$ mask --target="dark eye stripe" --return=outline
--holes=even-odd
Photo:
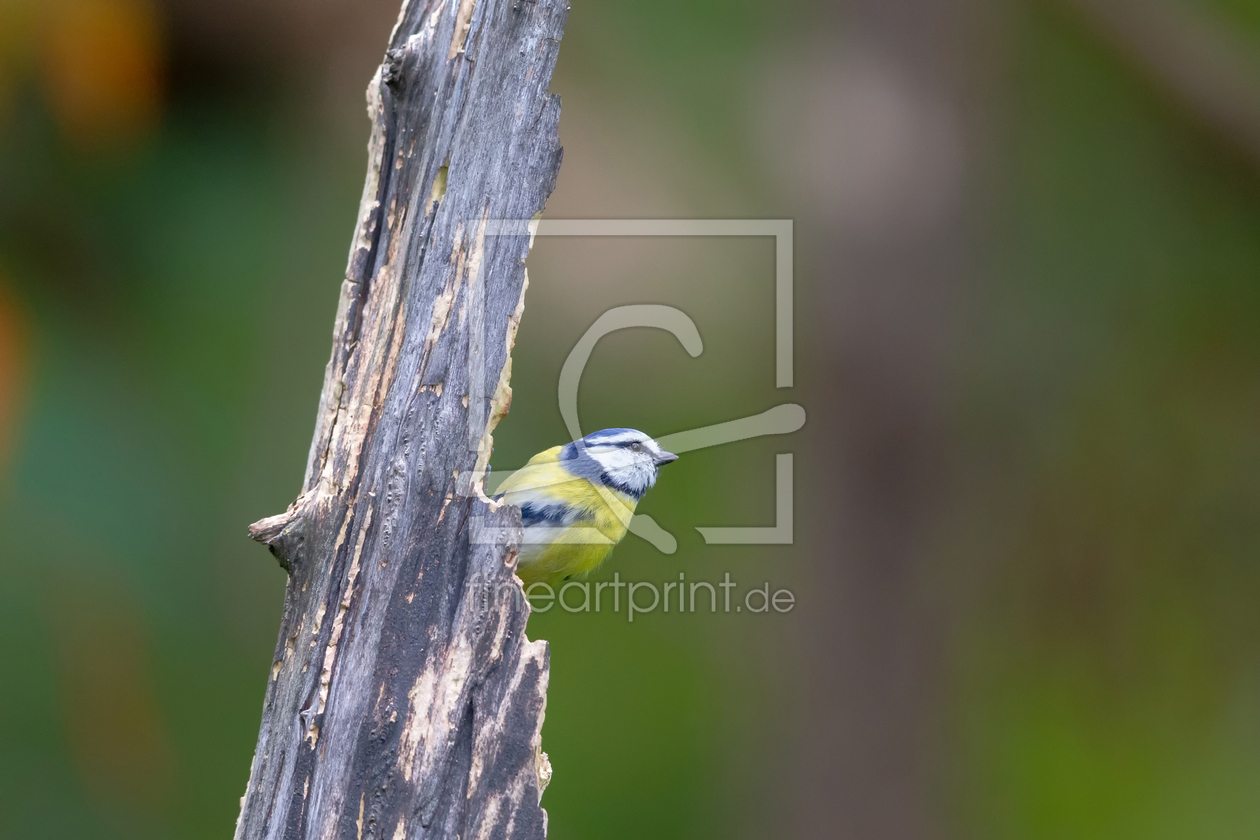
[[[651,440],[647,435],[640,431],[632,429],[617,428],[615,429],[607,429],[592,433],[583,438],[583,442],[588,446],[609,446],[624,447],[635,441],[646,448],[650,446]]]

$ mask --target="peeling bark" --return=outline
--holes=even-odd
[[[266,693],[260,734],[236,832],[238,840],[310,838],[542,838],[547,822],[538,800],[551,772],[539,742],[548,677],[548,650],[524,637],[528,608],[513,573],[520,534],[519,510],[488,503],[480,489],[494,427],[509,403],[510,352],[524,294],[528,227],[553,189],[561,158],[557,132],[560,100],[547,92],[568,8],[565,0],[407,0],[367,97],[372,125],[367,178],[341,299],[302,492],[288,511],[250,526],[251,537],[268,545],[289,576],[281,628]],[[525,220],[502,236],[487,228],[491,220]]]

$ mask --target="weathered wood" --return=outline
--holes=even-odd
[[[559,100],[547,92],[568,7],[564,0],[407,0],[368,95],[372,127],[368,175],[338,311],[303,491],[287,512],[250,527],[290,573],[284,610],[253,766],[236,831],[236,838],[541,838],[547,822],[538,800],[551,772],[539,745],[549,668],[547,647],[524,637],[528,609],[513,574],[520,511],[488,503],[480,491],[495,424],[510,402],[510,351],[523,303],[528,236],[522,223],[515,235],[493,236],[492,219],[533,219],[553,189],[561,158],[557,132]],[[469,537],[474,532],[503,534],[497,543]]]

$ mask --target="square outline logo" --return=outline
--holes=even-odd
[[[794,381],[794,330],[793,221],[789,219],[536,219],[528,220],[488,220],[485,229],[486,236],[529,236],[531,248],[535,236],[626,237],[773,237],[775,241],[775,388],[791,388]],[[576,410],[577,383],[594,346],[604,335],[623,328],[649,326],[671,331],[694,358],[702,351],[702,343],[694,324],[684,312],[668,306],[619,306],[605,312],[586,332],[567,357],[559,386],[560,409],[571,437],[582,438]],[[666,449],[678,453],[766,435],[792,433],[805,424],[805,411],[798,405],[786,402],[757,415],[664,436],[657,441]],[[793,454],[776,454],[775,526],[765,527],[696,527],[707,544],[791,544],[793,540]],[[469,375],[470,391],[484,389],[484,299],[481,284],[474,284],[470,330]],[[677,551],[677,540],[647,515],[635,514],[628,518],[628,529],[668,555]],[[483,430],[486,394],[469,393],[469,441],[476,449]],[[505,541],[506,535],[483,525],[475,516],[470,538],[479,543]],[[608,542],[607,538],[591,527],[591,542]],[[496,486],[511,473],[495,474]]]

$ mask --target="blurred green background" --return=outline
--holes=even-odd
[[[1103,0],[725,3],[575,2],[552,89],[562,94],[565,160],[548,217],[793,218],[796,224],[796,387],[774,389],[773,247],[768,240],[538,240],[514,363],[512,412],[496,434],[495,468],[508,469],[565,438],[554,389],[568,349],[605,309],[628,303],[669,303],[690,314],[706,343],[693,360],[665,332],[627,331],[603,340],[586,371],[580,401],[584,429],[629,425],[662,435],[800,402],[810,415],[802,433],[690,453],[668,469],[641,508],[679,538],[674,556],[631,537],[597,578],[720,580],[793,589],[798,606],[788,615],[536,614],[529,632],[552,642],[551,690],[543,740],[557,773],[544,798],[553,837],[1232,838],[1260,836],[1260,649],[1260,134],[1260,4],[1247,0],[1139,5]],[[0,0],[0,837],[229,837],[248,773],[283,594],[284,574],[244,527],[287,506],[298,490],[365,166],[363,92],[398,11],[394,0],[199,4],[186,0]],[[704,546],[695,526],[772,524],[775,452],[796,459],[794,546]]]

